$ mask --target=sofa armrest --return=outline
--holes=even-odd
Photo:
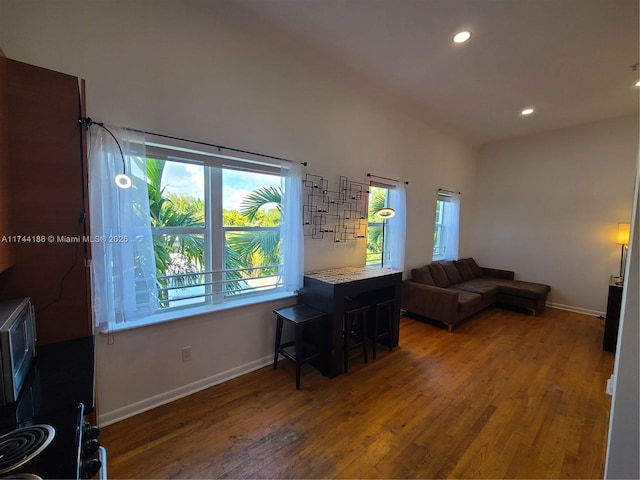
[[[402,285],[401,308],[409,312],[414,313],[432,319],[451,324],[455,323],[458,307],[458,293],[457,291],[414,282],[410,280],[405,280]]]
[[[509,280],[514,280],[515,274],[513,271],[509,271],[505,270],[482,267],[483,275],[487,276]]]

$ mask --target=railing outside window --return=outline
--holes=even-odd
[[[190,259],[180,251],[179,235],[184,243],[185,237],[202,239],[206,238],[205,234],[191,232],[204,230],[204,228],[163,228],[154,229],[154,238],[165,242],[169,239],[175,239],[175,250],[170,253],[171,262],[165,270],[166,274],[157,276],[161,308],[165,309],[211,303],[219,303],[226,298],[274,289],[282,286],[282,264],[276,262],[278,258],[271,258],[275,262],[264,265],[253,265],[249,266],[239,265],[247,259],[236,258],[235,251],[230,244],[242,236],[246,243],[256,243],[261,240],[256,236],[266,233],[273,237],[278,237],[280,227],[243,227],[223,227],[226,257],[225,262],[226,268],[215,270],[205,268],[206,262],[204,255],[197,259]],[[231,241],[227,240],[230,234]]]

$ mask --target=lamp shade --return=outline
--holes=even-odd
[[[620,245],[628,245],[629,241],[630,229],[630,223],[618,223],[618,227],[617,244]]]
[[[396,214],[395,210],[389,207],[383,207],[375,212],[375,214],[378,218],[385,219],[392,218]]]

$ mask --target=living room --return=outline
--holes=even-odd
[[[443,188],[461,192],[460,256],[473,256],[482,265],[516,271],[517,278],[552,285],[549,306],[599,316],[606,311],[608,278],[619,271],[620,249],[615,240],[618,222],[631,222],[638,142],[637,73],[629,68],[637,62],[637,2],[619,0],[620,18],[632,23],[633,53],[610,73],[596,62],[618,53],[609,51],[606,42],[593,47],[594,60],[575,76],[577,84],[585,74],[615,78],[631,100],[627,107],[588,122],[576,123],[553,104],[561,99],[540,99],[538,117],[554,114],[558,125],[550,130],[520,130],[522,122],[536,122],[536,116],[521,119],[518,109],[535,100],[526,97],[526,78],[510,78],[509,64],[490,63],[491,51],[482,55],[505,82],[494,89],[513,91],[513,104],[494,106],[499,111],[511,110],[509,135],[486,141],[471,132],[460,132],[443,116],[398,94],[316,48],[275,27],[242,2],[152,2],[4,1],[0,3],[0,46],[11,59],[78,76],[87,81],[87,114],[102,122],[242,148],[309,163],[305,170],[337,182],[340,175],[365,183],[367,172],[408,181],[405,278],[412,268],[430,263],[437,190]],[[267,365],[272,358],[273,309],[289,304],[291,299],[246,307],[118,333],[113,338],[97,334],[97,367],[100,423],[106,425],[216,383]],[[360,264],[365,256],[363,243],[335,244],[327,240],[305,239],[305,271]],[[555,69],[562,69],[573,49],[542,45],[549,58],[547,81],[553,81]],[[454,81],[449,75],[465,75],[471,83],[476,72],[465,70],[464,49],[448,52],[459,57],[458,72],[441,72],[441,82]],[[448,36],[459,26],[461,16],[438,20]],[[183,345],[193,346],[193,360],[187,365],[178,359]],[[468,98],[492,102],[495,92],[471,91]],[[606,24],[607,32],[629,31],[626,21],[623,27]],[[510,61],[527,62],[515,51]],[[555,13],[555,2],[542,2]],[[211,339],[225,339],[213,349]],[[588,2],[596,11],[601,2]],[[450,49],[448,37],[441,44]]]

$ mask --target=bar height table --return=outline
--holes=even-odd
[[[392,324],[393,332],[393,347],[398,345],[399,333],[400,301],[402,277],[402,272],[393,269],[367,266],[357,266],[332,269],[307,273],[304,277],[304,287],[299,291],[298,298],[300,302],[328,314],[328,318],[324,341],[325,348],[321,368],[324,374],[332,378],[341,374],[343,370],[343,325],[344,303],[345,296],[354,297],[362,294],[375,292],[394,299],[394,304]]]

